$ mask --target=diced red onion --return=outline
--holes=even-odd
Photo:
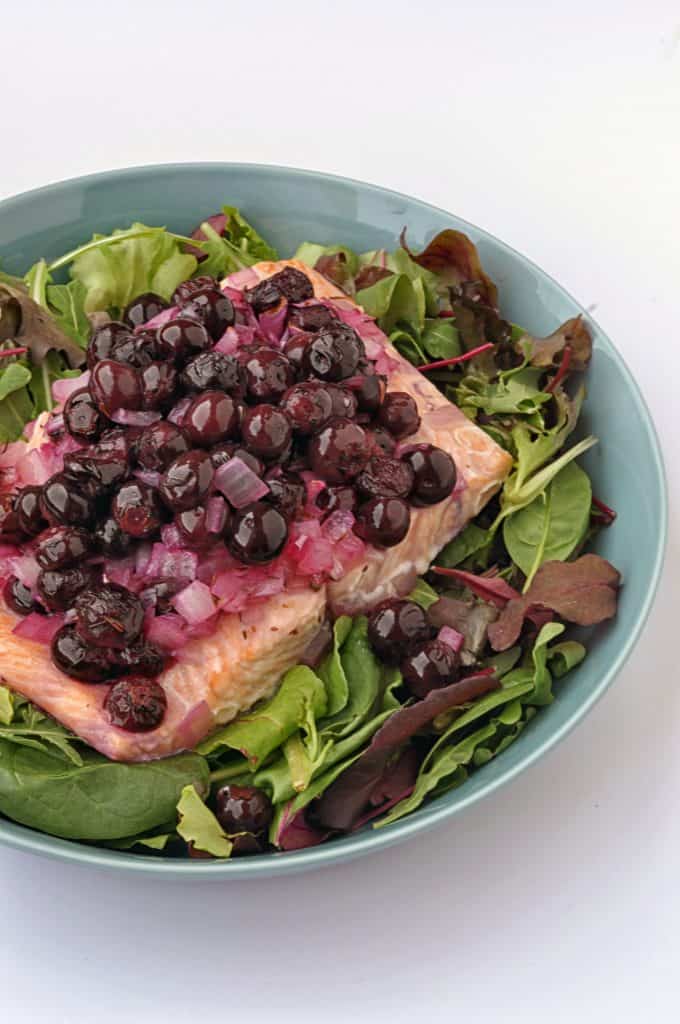
[[[64,416],[60,413],[53,413],[48,420],[45,429],[46,434],[51,436],[62,432],[64,428]]]
[[[49,443],[32,449],[21,456],[16,463],[16,481],[20,487],[31,485],[41,486],[56,472],[63,467],[63,458],[59,455],[58,450],[53,444]]]
[[[0,544],[0,559],[7,559],[15,557],[20,557],[20,551],[16,546],[7,544]]]
[[[136,469],[133,474],[135,477],[152,488],[158,488],[161,480],[161,472],[150,470],[144,470]]]
[[[173,306],[162,311],[147,322],[135,328],[135,333],[157,328],[163,325],[177,316],[179,312],[179,307]]]
[[[191,625],[200,623],[212,617],[217,610],[209,587],[200,581],[196,580],[172,598],[172,604],[185,621]]]
[[[226,501],[221,496],[213,496],[208,500],[206,508],[206,527],[208,532],[218,535],[222,533],[227,522],[228,508]]]
[[[32,612],[17,624],[12,631],[14,635],[27,640],[49,645],[57,631],[62,627],[65,618],[62,614],[43,615],[36,612]]]
[[[189,405],[192,399],[188,396],[183,398],[172,407],[166,418],[170,422],[176,425],[180,424]]]
[[[242,290],[255,285],[259,282],[259,275],[251,268],[249,267],[230,275],[226,278],[225,285],[234,289]]]
[[[11,442],[5,445],[0,445],[0,467],[2,469],[15,466],[19,458],[26,453],[27,444],[23,441]]]
[[[228,327],[226,331],[215,345],[214,350],[226,355],[232,354],[236,352],[239,346],[239,336],[233,327]]]
[[[89,369],[77,377],[73,378],[65,378],[54,381],[52,385],[52,395],[55,403],[60,404],[65,402],[74,392],[87,386],[90,376]]]
[[[177,526],[173,523],[169,524],[164,524],[161,528],[161,538],[163,543],[167,548],[172,549],[182,548],[183,547],[181,535]]]
[[[449,626],[442,626],[438,633],[437,639],[451,648],[457,653],[462,649],[465,639],[464,635],[455,629]]]
[[[355,517],[351,512],[339,510],[330,514],[324,522],[322,529],[323,536],[332,543],[336,543],[342,539],[347,533],[351,532],[355,521]]]
[[[19,580],[23,584],[31,590],[35,587],[40,572],[40,568],[35,558],[29,554],[15,558],[11,558],[8,560],[13,573]]]
[[[135,575],[145,575],[152,557],[152,545],[149,541],[140,543],[135,552]]]
[[[186,622],[177,614],[169,613],[153,618],[146,629],[146,636],[149,642],[169,653],[174,653],[185,645],[188,639],[186,632]]]
[[[146,427],[160,420],[163,417],[159,411],[142,410],[116,409],[111,415],[112,421],[120,425],[136,427]]]
[[[214,477],[214,484],[228,500],[233,507],[239,509],[258,500],[269,493],[269,488],[257,475],[257,474],[238,457],[233,457],[226,463],[218,468]]]
[[[171,549],[164,544],[155,543],[152,548],[151,557],[146,567],[145,574],[147,582],[162,580],[177,580],[189,582],[195,580],[199,558],[195,552],[185,549],[177,548]]]
[[[288,310],[288,303],[284,298],[277,307],[271,310],[265,310],[258,317],[258,323],[261,331],[267,340],[271,343],[278,345],[282,342],[286,325]]]

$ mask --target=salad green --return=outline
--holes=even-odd
[[[274,696],[212,733],[191,752],[148,763],[127,764],[106,760],[27,701],[0,685],[0,812],[25,825],[56,835],[154,855],[230,856],[239,835],[227,834],[214,814],[211,793],[226,783],[259,787],[274,805],[268,841],[284,851],[324,840],[332,832],[352,830],[375,818],[374,827],[384,827],[458,785],[514,742],[541,707],[554,700],[553,686],[586,657],[585,646],[564,636],[566,622],[588,624],[613,614],[618,576],[595,556],[578,557],[596,527],[591,481],[576,459],[597,442],[590,436],[567,448],[584,400],[584,385],[571,386],[572,375],[586,369],[591,356],[588,329],[578,317],[544,340],[501,318],[495,286],[482,269],[475,246],[458,231],[443,231],[420,254],[409,250],[403,235],[396,250],[355,253],[347,247],[305,242],[294,255],[334,280],[372,316],[406,359],[429,372],[441,391],[513,456],[513,468],[500,494],[437,556],[437,571],[418,581],[410,597],[438,622],[460,631],[471,679],[478,679],[479,691],[454,683],[448,695],[413,703],[398,669],[382,664],[371,649],[366,616],[336,619],[329,651],[315,669],[301,664],[287,672]],[[80,372],[92,327],[104,316],[116,317],[137,294],[152,291],[169,300],[179,283],[198,274],[225,275],[278,255],[233,206],[224,206],[189,237],[140,223],[94,238],[49,264],[41,259],[21,279],[0,273],[0,442],[17,440],[30,420],[52,407],[51,384]]]

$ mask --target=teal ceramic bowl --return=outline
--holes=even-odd
[[[234,879],[286,874],[337,863],[395,844],[447,820],[517,776],[565,736],[610,685],[633,648],[648,615],[661,569],[666,529],[666,499],[663,467],[655,430],[637,385],[614,346],[576,301],[534,264],[494,237],[454,215],[407,196],[356,181],[292,169],[242,164],[181,164],[114,171],[52,185],[0,203],[0,258],[5,271],[20,273],[39,257],[56,258],[96,232],[107,233],[136,219],[186,233],[203,217],[227,202],[241,207],[250,221],[287,256],[304,240],[345,244],[359,250],[395,247],[402,226],[408,225],[410,244],[418,248],[442,228],[455,227],[467,232],[478,246],[484,268],[499,285],[503,315],[537,334],[546,334],[580,311],[590,325],[595,341],[595,353],[588,380],[589,395],[581,429],[599,436],[600,442],[584,459],[597,493],[619,512],[615,527],[600,534],[596,549],[622,571],[625,582],[616,621],[591,633],[588,659],[559,688],[556,701],[538,715],[508,750],[473,775],[463,787],[439,798],[402,821],[381,830],[368,830],[314,849],[225,862],[163,860],[106,851],[46,836],[0,819],[0,841],[17,848],[91,866],[165,877]]]

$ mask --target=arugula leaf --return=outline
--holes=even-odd
[[[530,706],[523,706],[521,702],[517,701],[505,707],[494,723],[496,727],[496,734],[487,742],[482,742],[475,750],[472,763],[477,768],[487,763],[510,746],[523,730],[536,713],[536,709]]]
[[[34,705],[28,702],[23,702],[16,709],[16,715],[12,704],[13,716],[4,724],[0,725],[0,739],[48,753],[55,754],[55,749],[69,761],[77,766],[83,765],[83,758],[72,742],[78,739],[57,722],[42,712]]]
[[[172,818],[182,787],[193,782],[204,788],[209,777],[206,761],[193,752],[151,762],[134,764],[114,762],[92,752],[84,752],[82,765],[75,765],[61,755],[30,748],[0,737],[0,812],[19,823],[66,839],[110,840],[134,835],[163,825]]]
[[[552,395],[540,390],[537,385],[544,372],[544,370],[527,367],[520,370],[500,375],[494,382],[470,375],[464,377],[456,390],[457,405],[479,409],[488,415],[532,414],[539,411],[547,403],[551,401]]]
[[[152,290],[168,301],[179,283],[192,275],[197,265],[195,257],[182,252],[178,239],[162,228],[150,228],[140,223],[134,223],[129,230],[116,230],[109,236],[94,234],[92,243],[108,243],[82,252],[73,259],[70,276],[85,289],[83,305],[85,311],[107,310],[120,311],[136,296]]]
[[[178,821],[177,832],[187,843],[191,843],[194,848],[208,853],[217,858],[227,858],[231,855],[232,844],[223,831],[217,819],[200,797],[192,784],[183,787],[177,806]]]
[[[225,232],[230,242],[245,256],[253,263],[261,261],[278,260],[278,254],[275,248],[270,245],[242,215],[237,207],[225,205],[221,209],[228,219]]]
[[[340,655],[340,650],[347,638],[352,628],[352,620],[347,616],[340,616],[335,622],[333,628],[333,649],[324,660],[319,668],[318,674],[325,684],[328,701],[326,713],[331,716],[342,710],[346,706],[349,696],[349,686]]]
[[[90,334],[90,323],[85,310],[86,289],[82,281],[75,280],[66,285],[48,285],[46,289],[46,298],[47,306],[62,331],[83,348],[87,347]]]
[[[583,540],[589,524],[592,492],[589,477],[577,464],[571,462],[562,469],[542,493],[526,506],[504,521],[503,528],[503,539],[512,560],[527,575],[527,590],[536,571],[544,561],[553,560],[565,561],[573,553]]]
[[[259,767],[265,758],[307,721],[308,707],[317,718],[324,714],[327,704],[326,692],[323,682],[311,669],[302,664],[291,669],[286,673],[276,694],[270,699],[211,735],[196,748],[198,752],[205,755],[213,753],[221,748],[230,748],[243,754],[254,767]]]

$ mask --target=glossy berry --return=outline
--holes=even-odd
[[[268,461],[279,458],[287,452],[291,444],[292,432],[290,420],[282,409],[268,404],[260,404],[246,411],[241,427],[242,440],[245,447],[259,458]]]
[[[80,528],[62,526],[53,528],[43,533],[39,540],[35,555],[36,560],[42,569],[60,569],[71,566],[87,558],[91,551],[91,543],[89,533]]]
[[[77,482],[65,473],[59,473],[51,477],[43,487],[40,500],[40,506],[42,514],[49,523],[56,525],[87,526],[94,516],[94,507],[93,500]]]
[[[389,392],[385,397],[378,413],[378,422],[396,438],[401,438],[416,432],[420,425],[420,417],[417,406],[413,398],[407,392]]]
[[[366,465],[369,457],[369,445],[366,433],[359,425],[347,418],[338,418],[332,420],[311,439],[308,452],[310,466],[315,475],[333,484],[342,484],[356,477]]]
[[[414,696],[424,698],[430,691],[455,682],[459,676],[460,662],[459,657],[449,645],[434,638],[421,645],[405,657],[400,665],[404,682]]]
[[[3,598],[6,604],[15,614],[24,616],[39,609],[33,598],[32,590],[24,584],[17,577],[13,576],[7,580],[3,589]]]
[[[140,369],[149,366],[156,356],[155,331],[143,331],[117,340],[112,349],[110,359]]]
[[[141,406],[142,400],[142,390],[141,377],[138,370],[130,366],[110,360],[102,360],[96,364],[92,371],[89,386],[91,392],[98,407],[106,416],[110,416],[118,409],[138,410]]]
[[[83,388],[72,393],[67,400],[64,407],[64,422],[67,432],[80,440],[92,442],[96,440],[104,426],[104,420],[88,388]]]
[[[59,629],[53,638],[51,646],[51,656],[56,667],[67,675],[83,682],[98,683],[106,681],[113,674],[104,651],[93,647],[84,642],[78,635],[74,627],[70,625],[66,625]]]
[[[396,450],[397,444],[394,438],[385,428],[377,426],[368,432],[371,446],[377,453],[381,453],[385,455],[392,455]]]
[[[134,328],[142,325],[152,319],[168,307],[168,303],[159,295],[151,291],[137,296],[124,309],[122,318],[125,323]]]
[[[207,274],[198,276],[192,279],[180,283],[175,290],[172,297],[172,304],[180,307],[186,303],[197,293],[207,289],[218,289],[219,285],[215,278]]]
[[[123,481],[128,472],[128,463],[125,455],[106,446],[92,446],[84,450],[67,454],[64,458],[64,473],[88,494],[94,493],[101,494]]]
[[[294,382],[295,374],[293,366],[279,350],[263,347],[252,350],[246,350],[239,356],[245,373],[246,395],[253,402],[276,402]]]
[[[110,558],[122,557],[129,552],[133,542],[131,535],[123,531],[113,517],[109,516],[97,525],[94,532],[94,541],[98,551]]]
[[[98,362],[104,359],[110,359],[113,346],[122,339],[130,337],[131,331],[129,325],[119,322],[112,321],[95,330],[89,341],[87,351],[87,364],[90,370]]]
[[[313,336],[309,333],[299,331],[293,333],[285,345],[283,349],[284,354],[297,371],[301,368],[303,356],[307,345]]]
[[[326,487],[316,496],[315,504],[327,514],[337,511],[356,513],[358,506],[358,497],[354,488],[346,485],[344,486],[334,486]]]
[[[66,611],[72,607],[78,594],[94,583],[95,577],[93,570],[85,566],[78,566],[61,570],[42,570],[38,576],[37,585],[37,591],[43,605],[50,611]]]
[[[402,456],[402,461],[411,468],[414,476],[414,485],[411,499],[414,504],[421,505],[435,504],[450,496],[456,484],[457,473],[455,463],[449,454],[436,446],[422,444]]]
[[[14,504],[14,510],[19,529],[24,533],[30,536],[38,535],[47,527],[47,523],[42,514],[40,507],[40,498],[42,487],[35,485],[25,486],[17,495]]]
[[[218,289],[208,288],[193,293],[189,301],[181,307],[181,313],[182,317],[196,320],[203,324],[214,342],[218,341],[225,332],[228,327],[234,325],[234,308],[231,300]]]
[[[157,648],[141,640],[129,646],[121,649],[112,649],[106,654],[113,670],[119,673],[128,673],[150,677],[159,676],[165,666],[165,659]]]
[[[387,497],[395,497],[406,498],[410,494],[414,481],[414,473],[410,466],[405,462],[390,456],[382,456],[374,455],[356,479],[356,486],[362,498]]]
[[[139,598],[129,590],[116,584],[108,583],[80,594],[75,603],[77,632],[86,642],[97,647],[123,649],[138,639],[142,629],[144,618],[144,610]]]
[[[177,363],[182,362],[194,354],[210,349],[212,345],[212,340],[205,326],[196,320],[185,316],[180,316],[161,325],[157,330],[157,340],[160,347],[167,353],[166,358]]]
[[[176,458],[164,472],[159,488],[160,494],[165,504],[174,511],[180,511],[191,508],[201,503],[208,493],[211,485],[214,470],[209,454],[195,449]]]
[[[239,418],[236,403],[231,396],[221,391],[211,390],[200,393],[193,398],[182,419],[182,429],[190,442],[203,447],[209,447],[221,441],[238,436]]]
[[[370,500],[360,507],[354,529],[358,536],[367,542],[378,547],[391,547],[401,542],[407,535],[410,524],[410,512],[408,503],[403,498],[385,498],[379,497]]]
[[[294,385],[285,392],[281,398],[280,407],[288,416],[295,431],[302,436],[312,434],[331,418],[334,413],[333,409],[334,405],[333,398],[330,391],[322,382],[314,381],[306,381]]]
[[[234,395],[242,395],[245,391],[245,373],[241,364],[235,356],[227,355],[213,350],[200,353],[190,361],[182,372],[181,381],[185,390],[191,392],[196,391],[200,392],[210,389],[216,389]]]
[[[136,676],[131,676],[114,683],[104,701],[104,708],[112,725],[130,732],[147,732],[157,728],[163,720],[167,707],[167,698],[161,685],[154,680]]]
[[[210,456],[213,467],[216,469],[225,464],[233,457],[237,457],[249,467],[257,476],[262,477],[265,472],[265,465],[263,461],[251,452],[246,450],[243,446],[236,443],[225,443],[213,447],[210,451]]]
[[[306,498],[306,488],[303,480],[297,473],[275,471],[264,478],[271,492],[265,499],[280,511],[283,516],[288,520],[292,519],[303,506]]]
[[[358,411],[372,414],[378,411],[385,397],[386,382],[383,376],[373,373],[363,373],[352,379],[350,385],[352,392],[357,400]]]
[[[312,376],[328,381],[339,381],[350,377],[356,373],[360,359],[365,355],[362,341],[353,329],[346,325],[338,322],[320,330],[306,346],[302,361],[303,370]]]
[[[256,564],[269,562],[279,555],[287,540],[287,525],[284,516],[275,508],[261,500],[236,512],[232,518],[227,545],[234,557],[246,564]]]
[[[290,324],[295,326],[305,332],[316,332],[321,329],[337,323],[338,319],[329,308],[320,304],[315,304],[306,306],[293,310],[290,317]]]
[[[260,282],[252,288],[245,291],[245,297],[252,307],[253,311],[258,315],[274,308],[280,304],[284,296],[270,277]]]
[[[421,644],[430,639],[432,635],[432,629],[423,608],[413,601],[405,599],[393,599],[382,604],[370,614],[368,622],[368,641],[377,656],[388,663],[396,663],[408,654],[416,645]]]
[[[258,835],[268,828],[273,818],[273,807],[269,796],[262,790],[253,786],[241,786],[230,784],[219,787],[215,795],[215,814],[224,832],[229,835],[246,832]]]
[[[177,425],[164,421],[160,421],[145,428],[140,436],[137,448],[137,458],[140,465],[146,469],[161,472],[178,456],[188,451],[190,447],[188,439]]]
[[[111,504],[111,514],[121,530],[135,538],[140,539],[149,537],[156,533],[161,524],[161,511],[156,491],[141,481],[131,480],[121,486],[117,491]]]
[[[335,417],[344,417],[352,420],[356,415],[358,410],[358,402],[356,397],[352,391],[345,387],[335,384],[325,384],[323,385],[331,396],[332,406],[332,415]]]
[[[192,548],[201,548],[215,542],[218,536],[208,529],[207,512],[205,505],[198,505],[193,508],[184,510],[177,514],[174,521],[185,543]],[[224,527],[220,532],[221,536],[228,527],[228,517]]]
[[[271,284],[275,285],[283,296],[291,302],[298,303],[313,298],[314,294],[312,283],[307,275],[294,267],[287,267],[273,275],[269,280]]]
[[[142,407],[146,410],[166,410],[173,402],[178,383],[178,375],[174,367],[168,363],[154,362],[141,371]]]
[[[0,541],[6,543],[11,543],[18,542],[21,536],[21,532],[17,515],[15,508],[15,496],[10,494],[0,495]]]

